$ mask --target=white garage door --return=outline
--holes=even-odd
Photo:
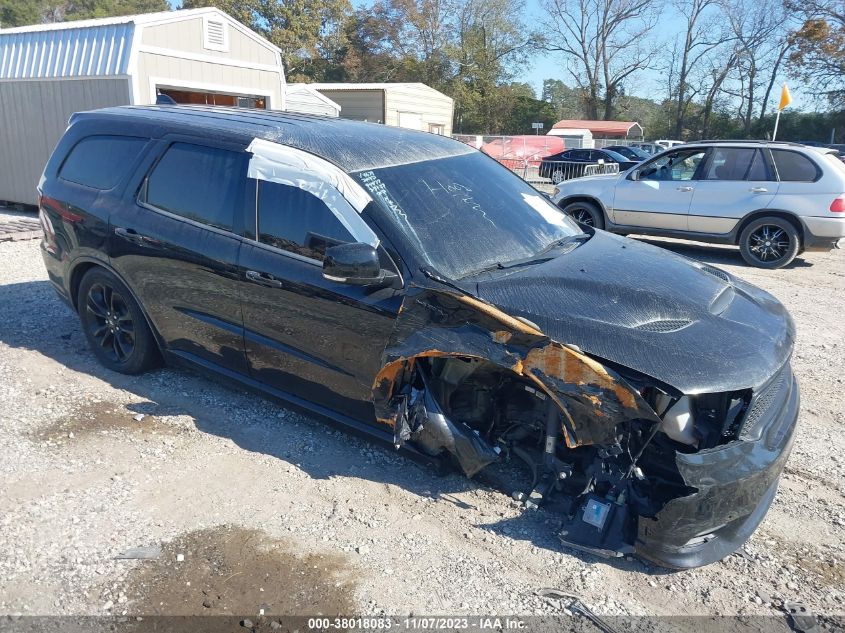
[[[422,117],[421,113],[399,112],[398,115],[398,123],[400,127],[418,130],[423,130]]]

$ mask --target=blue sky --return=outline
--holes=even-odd
[[[515,76],[514,80],[529,83],[540,97],[543,80],[549,78],[561,79],[569,86],[573,83],[562,56],[558,53],[537,53],[532,54],[529,64]],[[629,94],[660,100],[664,95],[666,90],[658,70],[647,70],[633,76],[626,87]],[[656,33],[665,45],[669,46],[678,31],[683,28],[682,18],[674,9],[667,6],[665,12],[660,18]],[[547,18],[539,0],[526,0],[526,23],[530,30],[542,31]],[[793,82],[790,86],[793,99],[792,108],[797,109],[801,107],[801,89]],[[351,0],[354,7],[371,5],[373,0]],[[172,8],[178,8],[181,4],[181,0],[167,0]],[[779,84],[771,98],[776,103],[780,91]]]

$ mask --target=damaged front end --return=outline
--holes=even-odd
[[[492,305],[461,293],[414,287],[406,297],[372,389],[378,421],[391,427],[397,448],[407,442],[424,453],[449,460],[470,477],[494,462],[518,459],[527,466],[530,479],[520,497],[528,508],[551,503],[564,516],[559,534],[565,545],[607,557],[636,553],[670,566],[683,567],[707,564],[714,555],[672,556],[678,549],[708,543],[707,538],[720,528],[717,509],[723,514],[730,502],[708,489],[708,451],[713,455],[739,435],[753,401],[751,392],[687,396],[626,369],[605,366],[574,347],[548,338],[532,322],[508,315]],[[767,488],[758,495],[749,495],[745,516],[754,511],[781,469],[771,468],[773,475],[757,483]]]

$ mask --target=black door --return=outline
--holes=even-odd
[[[185,142],[174,142],[169,146],[141,184],[138,197],[130,196],[111,217],[110,255],[113,265],[133,288],[169,350],[194,361],[221,366],[242,373],[247,373],[243,344],[243,328],[238,285],[238,255],[242,239],[235,234],[247,203],[246,182],[247,155],[243,152]]]
[[[244,242],[238,263],[244,272],[241,283],[246,352],[251,376],[262,383],[364,422],[374,422],[371,387],[401,302],[401,292],[389,289],[373,290],[329,281],[322,277],[322,259],[326,246],[343,242],[355,241],[341,222],[320,199],[300,189],[279,184],[260,181],[258,185],[258,242]]]

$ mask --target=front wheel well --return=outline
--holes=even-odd
[[[804,227],[798,218],[793,214],[788,212],[776,210],[764,210],[754,212],[745,217],[736,227],[733,240],[734,244],[739,244],[740,237],[745,228],[753,221],[764,217],[775,217],[783,219],[791,223],[796,230],[803,246],[804,238]]]
[[[584,195],[576,195],[567,197],[559,201],[557,205],[562,211],[567,205],[578,202],[583,202],[591,204],[600,210],[606,221],[607,219],[607,214],[603,204],[595,197]]]

